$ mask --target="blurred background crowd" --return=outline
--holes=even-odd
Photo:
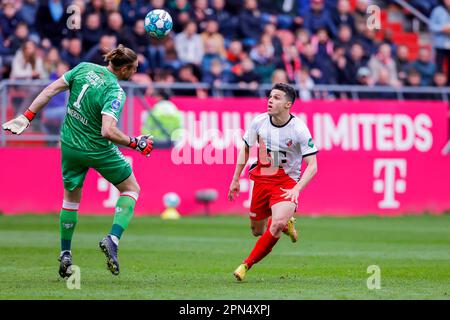
[[[239,91],[223,91],[224,95],[252,96],[261,83],[286,82],[299,85],[301,99],[311,99],[310,88],[318,84],[404,87],[429,86],[440,87],[449,86],[450,32],[450,0],[409,1],[430,23],[418,23],[414,16],[393,1],[345,0],[169,0],[71,0],[2,0],[0,16],[0,77],[4,79],[55,79],[83,60],[105,65],[102,55],[120,43],[135,50],[139,56],[139,69],[132,81],[148,85],[147,95],[152,93],[151,83],[208,83],[217,88],[229,83],[240,87]],[[151,39],[144,31],[144,18],[151,9],[166,9],[174,20],[173,32],[163,40]],[[379,29],[369,27],[367,7],[374,3],[381,8]],[[212,95],[212,90],[201,89],[187,90],[176,94],[204,96]],[[376,98],[390,98],[393,93],[387,92]]]

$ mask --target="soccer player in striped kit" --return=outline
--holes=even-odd
[[[235,279],[242,281],[250,268],[270,253],[283,232],[289,235],[292,241],[296,241],[298,236],[294,224],[294,215],[298,204],[299,194],[317,173],[317,160],[316,155],[318,151],[314,143],[309,130],[304,122],[290,113],[291,108],[296,98],[296,93],[294,88],[287,84],[278,83],[274,85],[270,93],[267,112],[256,116],[243,137],[245,144],[239,153],[238,160],[229,190],[228,196],[229,200],[234,200],[239,193],[239,178],[248,160],[250,148],[258,142],[258,161],[252,165],[249,171],[250,178],[254,181],[250,211],[251,230],[254,236],[260,236],[250,254],[234,272]],[[307,165],[303,174],[300,173],[302,161]]]

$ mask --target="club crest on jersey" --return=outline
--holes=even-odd
[[[286,138],[286,144],[289,149],[293,144],[293,143],[292,139],[288,138],[287,140]]]
[[[112,101],[111,106],[113,110],[118,110],[120,107],[120,101],[117,99],[116,99]]]

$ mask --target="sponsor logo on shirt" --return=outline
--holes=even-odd
[[[314,147],[314,143],[311,137],[308,141],[308,145],[311,149],[312,148]]]

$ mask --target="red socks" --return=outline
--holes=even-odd
[[[274,237],[268,228],[263,235],[259,238],[254,247],[248,258],[243,262],[247,264],[249,269],[253,266],[252,265],[258,262],[271,252],[272,249],[279,239]]]

